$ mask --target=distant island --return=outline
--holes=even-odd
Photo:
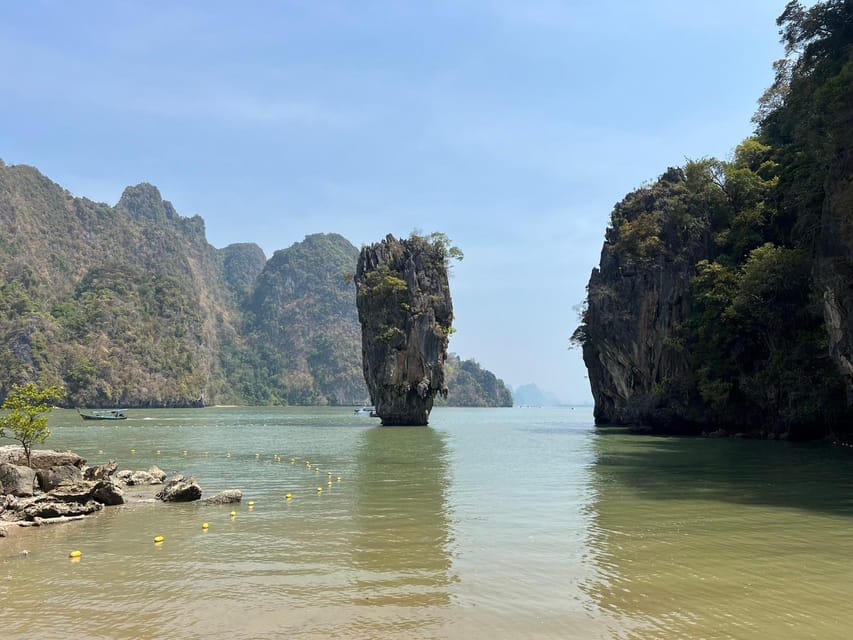
[[[361,366],[361,339],[353,277],[359,250],[338,233],[313,234],[268,258],[256,243],[238,243],[217,250],[207,242],[202,217],[182,217],[151,183],[128,187],[115,207],[74,196],[30,166],[0,164],[0,401],[15,384],[33,381],[67,389],[66,406],[105,407],[187,407],[217,404],[266,405],[363,405],[370,401]],[[473,366],[459,359],[447,402],[491,406],[512,404],[504,384],[480,385],[477,377],[464,374]]]
[[[776,80],[760,100],[755,135],[740,143],[730,161],[705,158],[667,169],[657,180],[627,195],[613,210],[599,261],[589,280],[587,306],[573,340],[582,346],[595,402],[596,423],[630,425],[660,433],[689,433],[806,440],[849,437],[853,428],[853,111],[853,19],[849,2],[819,2],[809,9],[790,1],[778,22],[788,56],[775,64]]]
[[[533,383],[518,386],[513,393],[514,402],[516,406],[557,406],[562,404],[554,395],[544,391]]]

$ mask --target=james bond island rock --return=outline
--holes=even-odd
[[[363,371],[372,402],[383,425],[426,425],[436,395],[447,396],[444,368],[453,318],[452,304],[448,281],[448,262],[450,258],[462,258],[456,247],[449,247],[447,238],[440,233],[425,237],[414,235],[401,241],[389,235],[381,242],[361,248],[355,278],[358,314],[362,329]]]

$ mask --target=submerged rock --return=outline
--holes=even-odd
[[[242,490],[237,489],[223,491],[211,497],[202,500],[202,503],[208,505],[216,505],[238,503],[242,501]]]
[[[115,479],[121,482],[128,486],[147,485],[153,485],[162,484],[163,480],[159,477],[145,471],[139,470],[122,470],[115,473]]]
[[[447,271],[448,254],[446,244],[415,235],[401,241],[388,234],[384,241],[361,248],[355,276],[358,313],[362,329],[362,347],[363,371],[372,402],[383,425],[426,425],[436,395],[447,396],[444,371],[453,314]]]

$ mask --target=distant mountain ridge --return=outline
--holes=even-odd
[[[362,404],[368,399],[361,368],[360,335],[352,280],[358,249],[338,234],[313,234],[268,258],[256,243],[238,243],[218,250],[207,242],[202,217],[182,217],[154,186],[146,183],[127,188],[115,207],[74,196],[30,166],[0,163],[0,398],[4,398],[13,384],[29,381],[65,386],[70,406],[166,407],[221,403],[250,404]],[[463,376],[459,394],[482,399],[483,407],[494,404],[480,389],[467,393]]]

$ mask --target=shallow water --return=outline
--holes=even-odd
[[[848,638],[853,624],[853,535],[852,449],[764,442],[649,438],[593,429],[590,409],[435,409],[431,428],[383,428],[345,408],[224,409],[131,411],[128,421],[84,423],[70,410],[53,413],[50,447],[75,450],[94,464],[117,458],[121,468],[147,469],[149,465],[197,476],[207,496],[226,488],[242,488],[245,498],[240,506],[140,504],[111,508],[86,521],[23,531],[0,541],[0,638],[36,638],[330,638]],[[67,558],[74,548],[84,552],[79,563]]]

